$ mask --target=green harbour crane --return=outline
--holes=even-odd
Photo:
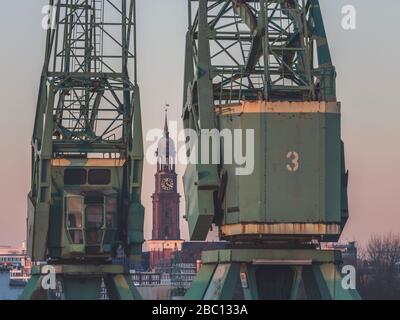
[[[47,31],[43,70],[41,75],[32,142],[32,175],[31,190],[28,197],[28,252],[33,261],[45,263],[52,268],[63,299],[99,299],[103,282],[110,299],[141,299],[125,267],[110,263],[117,251],[122,249],[131,262],[140,259],[143,240],[144,209],[141,203],[143,148],[140,97],[137,75],[136,30],[136,0],[49,0],[49,25]],[[42,285],[48,275],[39,266],[34,268],[31,279],[23,294],[21,299],[49,299],[51,292]]]
[[[188,164],[184,178],[186,214],[191,240],[204,240],[212,223],[218,225],[221,239],[229,241],[226,249],[203,252],[201,270],[186,295],[188,299],[360,299],[357,290],[343,286],[343,275],[340,268],[341,252],[319,249],[321,241],[338,241],[348,218],[347,179],[344,158],[344,148],[341,138],[341,106],[336,97],[336,72],[333,65],[318,0],[188,0],[189,25],[186,41],[183,117],[184,128],[196,131],[199,138],[207,132],[231,132],[238,130],[244,135],[249,130],[254,133],[254,167],[251,173],[237,174],[238,164],[223,161],[226,154],[221,151],[221,163],[213,163],[211,158],[202,157],[207,150],[200,146],[197,161]],[[231,140],[220,137],[220,150],[226,150]],[[194,149],[188,147],[187,152],[190,157]]]

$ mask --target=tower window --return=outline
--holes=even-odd
[[[64,184],[67,185],[81,185],[86,184],[87,176],[86,170],[84,169],[66,169],[64,172]]]
[[[166,226],[164,228],[164,238],[167,239],[169,238],[169,228],[170,227]]]
[[[106,185],[110,184],[111,180],[111,174],[110,170],[104,169],[91,169],[93,170],[89,170],[89,175],[88,180],[90,185]]]

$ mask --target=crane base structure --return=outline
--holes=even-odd
[[[50,283],[49,274],[44,272],[39,267],[35,267],[32,273],[32,277],[20,298],[22,300],[97,300],[101,299],[120,300],[141,300],[141,296],[135,287],[129,274],[124,266],[120,265],[70,265],[65,264],[61,265],[53,265],[57,287],[57,289],[44,289]]]
[[[192,284],[191,288],[186,294],[185,299],[192,300],[301,300],[359,300],[360,296],[355,289],[346,290],[342,283],[343,278],[340,270],[341,256],[340,251],[307,249],[224,249],[204,252],[202,256],[202,267],[197,277]]]

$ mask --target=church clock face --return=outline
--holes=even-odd
[[[173,179],[169,178],[163,178],[161,182],[161,188],[166,191],[172,191],[174,188],[174,183]]]

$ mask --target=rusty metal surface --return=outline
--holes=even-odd
[[[327,250],[305,249],[224,249],[222,250],[218,250],[204,251],[202,255],[202,264],[204,265],[216,263],[234,263],[238,262],[243,263],[253,263],[256,261],[274,261],[280,264],[283,262],[290,262],[297,261],[299,266],[301,261],[303,266],[306,261],[311,261],[314,263],[329,263],[342,261],[341,255],[341,251]]]
[[[246,223],[235,224],[225,225],[221,226],[221,232],[223,236],[243,235],[258,234],[285,235],[296,235],[294,234],[303,235],[318,235],[325,234],[330,235],[340,234],[341,228],[339,224],[328,224],[306,223],[286,223],[268,224]]]
[[[274,102],[270,101],[261,100],[259,101],[243,101],[237,104],[233,104],[215,107],[215,111],[217,115],[240,115],[244,113],[329,113],[340,114],[340,103],[336,102],[314,101],[297,102],[281,101]]]
[[[269,266],[308,266],[312,265],[313,261],[311,260],[277,260],[259,259],[254,259],[252,263],[254,265],[260,265],[264,266],[268,265]]]
[[[51,159],[51,165],[54,167],[122,167],[126,162],[126,160],[122,159],[94,159],[96,158],[90,159],[72,159],[59,158],[55,159]]]

